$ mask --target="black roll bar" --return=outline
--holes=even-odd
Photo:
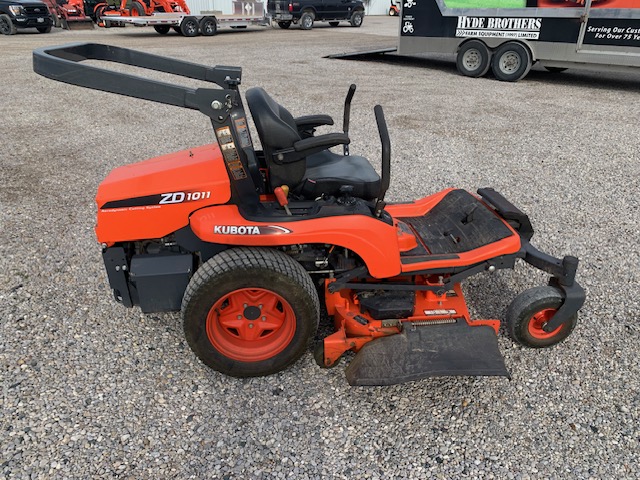
[[[374,213],[379,218],[385,206],[384,197],[390,185],[390,167],[391,147],[389,135],[382,107],[380,105],[376,105],[374,109],[378,130],[381,142],[382,154],[382,173],[380,191],[378,195]]]

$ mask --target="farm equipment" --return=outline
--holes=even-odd
[[[401,8],[401,1],[398,1],[390,0],[390,6],[388,11],[388,15],[391,16],[399,16]]]
[[[516,342],[531,347],[546,347],[564,340],[573,330],[586,293],[575,280],[578,258],[556,258],[537,250],[530,242],[534,232],[528,217],[498,192],[484,187],[475,194],[452,188],[409,203],[386,204],[384,198],[390,183],[390,141],[382,107],[374,108],[382,149],[381,177],[366,158],[349,154],[349,117],[355,86],[350,86],[344,107],[343,132],[315,135],[317,127],[335,123],[329,115],[293,116],[259,87],[248,89],[245,97],[264,150],[254,148],[240,91],[240,67],[209,67],[116,47],[96,44],[77,44],[34,50],[34,70],[41,75],[67,83],[196,110],[210,117],[215,135],[215,143],[114,169],[98,187],[96,232],[114,298],[128,308],[138,304],[143,312],[181,310],[187,342],[203,363],[225,374],[240,377],[268,375],[285,369],[305,353],[317,330],[322,307],[333,320],[335,331],[315,345],[314,358],[321,367],[336,366],[345,352],[357,352],[345,372],[350,385],[386,385],[440,375],[509,375],[496,342],[500,320],[471,320],[459,282],[473,275],[513,268],[518,259],[550,274],[549,285],[525,290],[508,307],[505,326]],[[88,59],[120,63],[209,82],[220,88],[190,88],[113,71],[82,63]],[[342,144],[343,155],[328,149]]]
[[[69,30],[74,30],[93,29],[94,25],[92,20],[89,16],[85,14],[84,0],[43,0],[48,7],[51,13],[56,27],[60,27]]]
[[[115,0],[108,0],[105,2],[97,3],[94,8],[95,15],[98,25],[105,27],[120,23],[118,17],[138,17],[151,16],[158,13],[180,13],[188,15],[190,12],[185,0]],[[170,29],[167,25],[165,34]]]

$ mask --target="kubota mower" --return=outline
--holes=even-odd
[[[97,189],[97,232],[110,285],[117,301],[128,307],[139,305],[143,312],[182,310],[186,339],[202,362],[221,372],[238,377],[267,375],[284,369],[303,355],[314,337],[323,307],[333,320],[336,331],[315,346],[315,360],[323,367],[335,366],[346,351],[357,352],[345,373],[351,385],[385,385],[439,375],[508,375],[496,341],[500,320],[474,320],[469,317],[460,282],[469,276],[513,267],[518,259],[550,274],[549,285],[530,289],[518,295],[507,310],[506,327],[516,342],[532,347],[546,347],[564,340],[573,330],[586,293],[575,281],[578,258],[567,256],[560,260],[539,251],[529,243],[534,231],[528,217],[495,190],[483,187],[475,194],[451,188],[410,203],[384,204],[390,179],[390,142],[381,106],[374,109],[382,146],[382,177],[378,175],[366,158],[349,154],[349,111],[355,86],[351,86],[346,99],[342,133],[315,135],[316,127],[334,124],[328,115],[293,116],[260,88],[248,89],[245,97],[263,147],[255,150],[239,90],[242,69],[235,67],[210,67],[95,43],[40,48],[34,52],[34,71],[58,81],[201,111],[212,120],[215,143],[114,169]],[[117,72],[82,63],[89,59],[115,62],[210,82],[220,88],[189,88]],[[343,155],[328,149],[343,144]]]
[[[96,20],[99,26],[108,27],[119,22],[109,20],[109,16],[150,16],[156,13],[170,13],[179,12],[189,14],[190,12],[185,0],[106,0],[95,5],[94,9]],[[171,27],[164,25],[159,25],[160,29],[156,28],[160,33],[168,33]]]
[[[85,14],[84,0],[43,0],[47,5],[53,17],[55,26],[68,30],[77,30],[94,29],[94,24],[91,18]]]

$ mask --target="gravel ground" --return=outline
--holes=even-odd
[[[638,74],[550,73],[535,67],[526,80],[515,84],[458,76],[451,58],[389,59],[377,62],[330,60],[322,56],[353,49],[393,44],[397,19],[370,17],[361,28],[314,28],[311,32],[258,28],[190,39],[171,34],[163,38],[145,27],[2,37],[2,109],[0,269],[0,476],[15,478],[640,478],[640,385],[638,308],[640,239],[638,196]],[[338,119],[349,83],[359,84],[352,110],[352,150],[379,162],[379,147],[372,109],[377,102],[384,105],[393,145],[391,200],[411,200],[453,185],[469,189],[492,185],[529,214],[536,229],[535,244],[553,255],[573,254],[582,258],[578,278],[589,294],[576,331],[563,345],[541,351],[521,348],[502,334],[499,343],[513,378],[441,378],[382,388],[349,387],[342,369],[320,370],[309,353],[291,368],[271,377],[240,380],[223,376],[204,367],[185,344],[179,314],[146,315],[113,302],[93,232],[95,209],[93,199],[98,183],[114,167],[211,141],[209,120],[199,113],[55,83],[32,73],[31,52],[34,47],[82,41],[109,43],[208,64],[238,65],[244,67],[244,88],[261,85],[296,114],[329,113]],[[473,316],[500,319],[511,299],[526,287],[544,284],[545,277],[520,264],[515,270],[472,279],[465,286]]]

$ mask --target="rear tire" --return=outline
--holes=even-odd
[[[279,20],[278,25],[281,29],[288,29],[291,25],[292,22],[290,21],[280,21]]]
[[[543,328],[544,324],[549,321],[565,300],[562,294],[556,287],[546,286],[528,289],[517,296],[509,306],[506,313],[507,327],[510,335],[516,342],[528,347],[541,348],[552,346],[562,341],[568,337],[576,326],[578,314],[574,314],[569,320],[552,332],[545,332]]]
[[[308,12],[304,12],[300,18],[300,25],[301,29],[305,30],[309,30],[312,29],[314,21],[314,16],[312,13]]]
[[[217,31],[217,20],[213,17],[203,17],[200,22],[200,30],[203,36],[212,36],[216,35]]]
[[[531,68],[532,64],[531,56],[527,48],[521,44],[514,42],[508,42],[498,47],[492,58],[491,67],[494,74],[497,79],[503,81],[515,82],[525,77]]]
[[[154,30],[158,33],[162,35],[167,35],[170,30],[171,29],[169,25],[155,25],[154,28]]]
[[[199,24],[197,18],[192,16],[186,16],[182,21],[180,28],[182,35],[186,37],[193,37],[198,36],[200,32],[199,28]]]
[[[328,22],[331,27],[337,27],[339,25],[339,21],[330,21],[332,22]]]
[[[144,7],[140,2],[134,1],[131,6],[131,16],[145,16],[146,13]]]
[[[6,35],[13,35],[17,33],[17,27],[13,23],[10,16],[6,14],[0,14],[0,33]]]
[[[182,304],[182,314],[187,342],[203,363],[222,373],[238,377],[263,376],[283,370],[297,360],[307,349],[317,330],[320,306],[316,289],[309,275],[300,264],[282,252],[266,248],[232,248],[214,256],[198,269],[187,287]]]
[[[354,27],[358,28],[362,25],[364,17],[364,12],[360,11],[355,11],[352,15],[350,19],[350,23],[352,27]]]
[[[463,75],[475,78],[480,77],[485,75],[489,69],[490,65],[490,52],[483,42],[476,40],[472,40],[463,44],[457,54],[456,63],[458,71]]]

